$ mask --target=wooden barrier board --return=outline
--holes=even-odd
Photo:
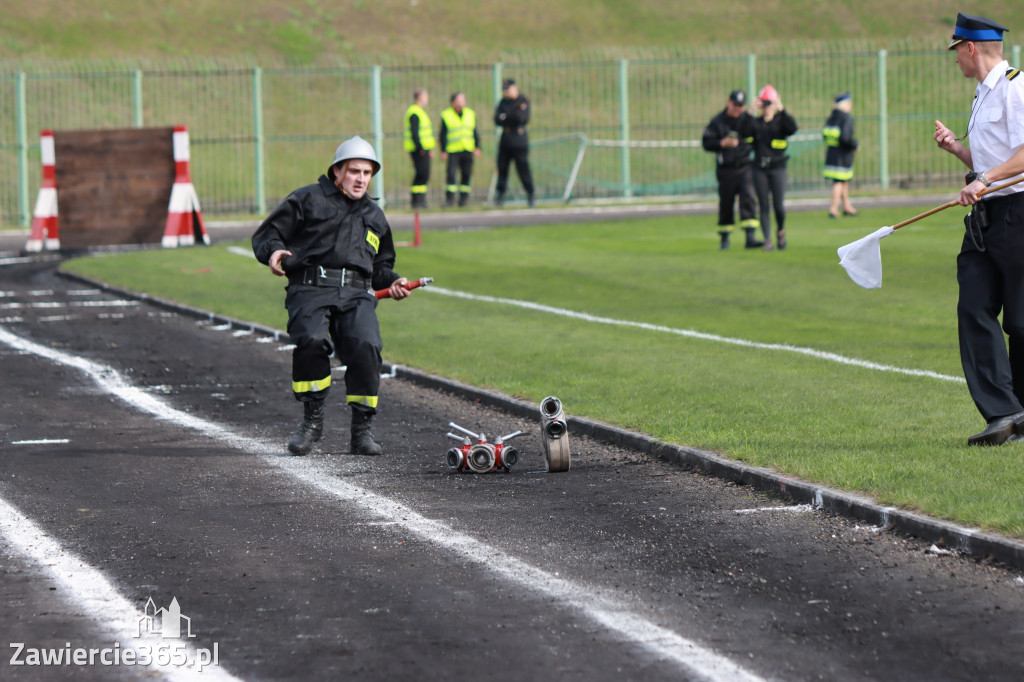
[[[54,131],[55,166],[61,248],[74,249],[100,245],[160,243],[166,226],[169,201],[175,177],[172,127],[148,128]]]

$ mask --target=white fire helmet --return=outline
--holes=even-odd
[[[338,164],[345,161],[353,159],[360,159],[370,161],[373,166],[373,175],[375,175],[381,170],[381,164],[378,160],[374,148],[369,142],[357,135],[345,141],[338,146],[335,153],[334,159],[328,169],[327,174],[329,178],[334,179],[334,167]]]

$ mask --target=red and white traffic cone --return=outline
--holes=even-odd
[[[58,208],[55,166],[55,144],[52,130],[45,130],[41,132],[40,146],[43,171],[41,183],[33,215],[30,234],[24,249],[29,252],[39,252],[43,250],[58,250],[60,246],[58,227]]]
[[[210,240],[203,221],[198,197],[190,177],[189,166],[190,156],[188,132],[186,126],[175,126],[173,134],[173,146],[176,175],[168,207],[168,215],[162,242],[163,247],[192,246],[198,237],[204,244],[210,245]]]

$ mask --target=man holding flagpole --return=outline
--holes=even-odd
[[[948,49],[956,51],[956,62],[964,76],[979,81],[965,136],[959,138],[940,121],[935,121],[934,139],[940,148],[953,154],[970,169],[957,203],[973,208],[965,220],[966,232],[957,261],[959,296],[957,309],[960,352],[967,385],[975,404],[988,423],[984,430],[968,438],[968,445],[1000,445],[1008,440],[1024,439],[1024,249],[1024,183],[985,195],[981,201],[978,194],[995,183],[1024,173],[1024,78],[1002,58],[1003,33],[1009,30],[988,18],[958,14],[955,31]],[[961,143],[963,137],[969,138],[969,147]]]

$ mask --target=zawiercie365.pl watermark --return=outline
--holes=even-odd
[[[176,597],[167,608],[157,608],[151,597],[146,604],[143,616],[139,619],[137,631],[133,635],[135,641],[123,646],[119,641],[108,647],[73,647],[69,641],[61,648],[30,648],[24,643],[10,643],[10,648],[14,650],[9,661],[10,666],[129,666],[188,667],[201,671],[206,667],[219,665],[219,643],[214,642],[212,648],[191,648],[186,641],[195,637],[191,630],[191,618],[182,615]]]

